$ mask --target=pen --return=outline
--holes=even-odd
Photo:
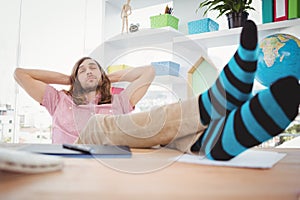
[[[91,147],[84,145],[67,144],[63,144],[63,148],[72,150],[79,151],[86,154],[91,154],[92,147]]]

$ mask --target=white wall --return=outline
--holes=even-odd
[[[116,35],[121,33],[122,29],[121,12],[122,8],[122,4],[121,4],[118,6],[115,5],[110,3],[111,2],[107,2],[105,5],[105,13],[104,32],[104,40],[106,40]]]

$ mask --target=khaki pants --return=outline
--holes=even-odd
[[[122,115],[96,115],[90,118],[86,126],[81,133],[76,143],[83,144],[97,144],[120,145],[126,145],[137,148],[146,148],[158,145],[162,145],[185,152],[190,152],[190,148],[203,132],[206,127],[201,124],[198,103],[198,98],[194,98],[181,102],[166,105],[152,109],[146,112],[124,114]]]

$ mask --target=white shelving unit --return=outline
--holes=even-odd
[[[127,0],[104,0],[103,18],[106,20],[103,23],[103,37],[105,42],[91,53],[91,56],[97,58],[102,66],[106,67],[112,64],[127,64],[133,66],[139,65],[131,65],[131,61],[142,58],[144,64],[150,64],[162,55],[156,56],[136,53],[143,50],[157,49],[156,54],[164,54],[163,50],[166,49],[173,52],[173,59],[169,57],[165,60],[171,60],[181,64],[181,67],[190,68],[199,58],[199,56],[203,56],[212,66],[221,66],[224,58],[219,59],[213,56],[218,56],[220,52],[227,52],[223,55],[230,55],[232,49],[235,49],[234,45],[239,44],[239,36],[242,28],[230,29],[192,35],[185,35],[183,30],[187,22],[198,19],[201,13],[197,15],[193,12],[187,12],[187,10],[193,10],[199,3],[191,0],[186,1],[180,0],[173,0],[173,3],[175,14],[180,20],[179,31],[169,27],[158,29],[141,29],[137,32],[120,34],[121,21],[120,16],[121,7]],[[300,36],[300,19],[293,19],[284,21],[258,25],[258,32],[259,40],[270,34],[279,33],[284,33],[291,34],[299,38]],[[154,85],[160,85],[171,90],[181,99],[185,99],[188,95],[181,91],[187,89],[187,71],[182,70],[178,77],[170,76],[155,76]],[[172,0],[132,0],[130,4],[134,10],[160,4],[166,4]],[[218,69],[214,67],[211,74],[203,71],[203,76],[212,80],[211,75],[220,73]],[[209,55],[211,55],[214,62],[211,62]],[[127,55],[136,55],[134,58]],[[125,61],[124,63],[117,63],[120,61]],[[217,51],[216,55],[213,51]],[[121,59],[125,57],[129,59]]]
[[[235,28],[233,29],[223,30],[198,34],[184,36],[175,38],[174,42],[183,46],[190,42],[191,40],[200,45],[205,49],[216,47],[234,45],[238,44],[239,40],[239,36],[242,28]],[[268,35],[279,32],[287,31],[287,33],[292,33],[297,35],[294,36],[299,37],[300,31],[299,29],[300,25],[300,19],[293,19],[277,22],[262,24],[258,25],[258,33],[259,39],[261,39]]]
[[[239,36],[242,28],[237,28],[212,32],[190,35],[184,35],[178,31],[172,28],[166,27],[167,28],[153,29],[143,29],[135,33],[124,34],[120,34],[109,39],[104,42],[105,49],[109,49],[117,51],[119,53],[118,51],[126,49],[126,50],[134,48],[152,46],[160,47],[170,42],[179,53],[181,51],[177,49],[183,48],[183,53],[187,51],[194,52],[200,52],[204,57],[208,58],[207,54],[207,50],[210,48],[225,46],[237,45],[239,41]],[[268,35],[281,32],[292,34],[299,38],[300,30],[300,19],[292,19],[294,20],[289,20],[258,25],[258,35],[260,40]],[[110,61],[112,59],[110,55],[105,54],[107,55]]]
[[[131,66],[140,66],[133,64],[135,59],[143,60],[141,65],[146,65],[158,61],[173,61],[181,64],[181,70],[185,70],[184,67],[189,67],[191,64],[183,64],[188,59],[182,57],[182,52],[176,53],[174,49],[174,38],[183,36],[182,33],[170,27],[164,27],[166,28],[154,29],[149,28],[147,29],[142,29],[137,32],[119,34],[112,37],[107,40],[100,46],[93,51],[90,55],[100,61],[100,64],[105,68],[110,65],[121,64],[125,64]],[[157,76],[153,82],[153,85],[159,86],[173,90],[178,97],[178,99],[187,99],[187,84],[186,73],[182,72],[179,76]],[[140,52],[149,52],[149,54],[145,53]]]
[[[106,67],[111,64],[121,56],[126,56],[127,53],[139,49],[143,50],[148,48],[167,49],[174,52],[174,55],[177,54],[177,58],[181,56],[180,60],[188,60],[190,63],[185,62],[185,67],[189,68],[201,55],[209,61],[208,52],[209,48],[237,45],[239,41],[239,36],[242,28],[237,28],[212,32],[190,35],[184,35],[180,32],[170,27],[155,29],[142,29],[137,32],[127,34],[127,33],[115,35],[107,40],[98,48],[97,48],[91,53],[92,57],[99,58],[103,58],[98,60],[102,61],[101,65]],[[260,39],[268,35],[280,32],[289,33],[298,37],[300,32],[300,19],[293,19],[284,21],[258,25],[258,35]],[[157,76],[153,83],[165,85],[169,88],[179,91],[181,99],[185,99],[188,96],[183,94],[182,90],[187,89],[187,76],[182,74],[178,77],[166,76]],[[150,64],[149,60],[145,60],[145,64]],[[219,69],[215,68],[217,74]],[[172,61],[179,62],[176,59]]]
[[[92,54],[93,57],[101,57],[103,61],[102,66],[108,66],[114,60],[125,52],[129,52],[136,49],[145,49],[150,48],[167,49],[191,62],[185,63],[186,67],[190,67],[198,57],[202,55],[204,57],[209,61],[208,54],[208,49],[216,47],[237,45],[239,41],[239,36],[242,28],[237,28],[212,32],[190,35],[184,35],[178,31],[172,28],[166,27],[167,28],[153,29],[142,29],[137,32],[128,34],[126,33],[117,35],[105,41],[104,45],[95,50]],[[295,19],[293,20],[288,20],[284,21],[258,25],[258,34],[260,39],[268,35],[280,32],[290,33],[299,38],[300,19]],[[169,76],[157,77],[154,81],[155,83],[167,85],[171,88],[174,87],[180,90],[187,87],[187,76],[181,74],[180,77],[173,77]],[[217,69],[214,70],[218,73]],[[183,100],[184,97],[180,96]],[[186,85],[181,87],[180,85]]]
[[[172,1],[170,0],[134,0],[130,2],[131,7],[135,9],[138,9],[146,7],[155,5],[160,4],[166,3]],[[126,0],[105,0],[106,2],[107,3],[119,8],[124,4],[126,3]]]
[[[157,49],[162,51],[166,51],[173,52],[173,44],[174,38],[182,36],[180,32],[172,28],[166,27],[167,28],[155,29],[142,29],[137,32],[129,33],[119,34],[107,40],[102,44],[95,49],[90,55],[96,58],[100,58],[101,65],[106,68],[108,66],[114,63],[117,59],[123,55],[128,54],[131,52],[136,51],[151,49]],[[149,64],[155,60],[152,60],[148,63],[142,63],[145,64]],[[127,63],[129,65],[131,64]]]

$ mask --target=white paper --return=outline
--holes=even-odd
[[[228,161],[218,161],[210,160],[204,157],[205,156],[195,155],[185,154],[178,158],[178,162],[194,163],[195,164],[205,165],[226,166],[230,167],[251,168],[259,168],[264,169],[271,168],[287,154],[283,153],[273,152],[266,151],[252,150],[248,150]]]

